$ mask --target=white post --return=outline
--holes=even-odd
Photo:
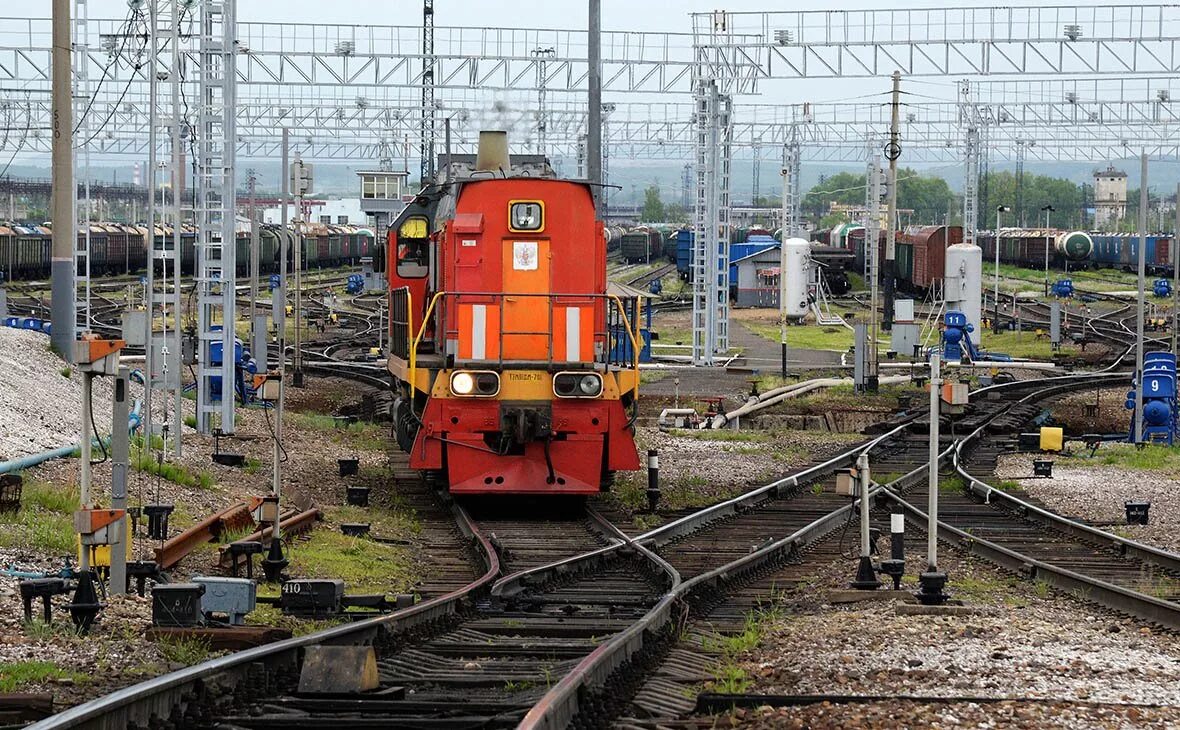
[[[1147,211],[1148,159],[1145,151],[1141,155],[1140,206],[1138,226],[1139,240],[1137,263],[1138,280],[1136,342],[1136,355],[1137,399],[1132,439],[1133,443],[1141,443],[1143,435],[1143,390],[1145,291],[1145,256],[1147,229]]]
[[[858,490],[860,514],[860,554],[856,576],[852,583],[852,587],[859,590],[874,590],[880,587],[881,583],[876,579],[876,572],[871,560],[870,531],[870,518],[871,504],[869,498],[871,483],[869,460],[867,452],[862,452],[858,457],[857,462]]]
[[[1177,354],[1177,330],[1180,325],[1180,289],[1180,251],[1177,247],[1180,243],[1180,182],[1177,186],[1175,213],[1176,220],[1175,233],[1170,243],[1169,258],[1174,268],[1173,277],[1172,335],[1171,351]]]
[[[929,431],[928,518],[928,542],[927,546],[928,570],[932,572],[937,571],[937,525],[939,472],[938,463],[940,447],[939,440],[939,429],[940,393],[942,381],[940,374],[940,355],[934,351],[930,358],[930,422]]]
[[[1001,232],[1001,209],[997,209],[996,218],[996,232],[994,244],[994,308],[993,332],[999,328],[999,313],[1000,309],[999,286],[999,279],[1000,275],[999,270],[1000,260]]]
[[[93,387],[93,374],[87,371],[82,371],[83,387],[81,405],[82,417],[80,451],[80,507],[84,510],[91,506],[90,490],[91,486],[91,467],[92,447],[91,442],[93,427],[90,410]],[[80,552],[79,568],[82,573],[89,569],[89,549],[84,547]]]
[[[1048,297],[1050,289],[1049,264],[1049,238],[1048,234],[1049,226],[1049,216],[1053,209],[1049,204],[1044,207],[1045,215],[1045,230],[1044,263],[1045,289],[1045,296]]]

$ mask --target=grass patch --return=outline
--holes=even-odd
[[[404,592],[409,590],[417,576],[411,557],[405,549],[364,538],[348,537],[333,529],[322,528],[313,531],[308,539],[292,542],[288,556],[295,572],[306,578],[338,578],[344,580],[350,592]]]
[[[939,493],[954,493],[966,491],[966,483],[964,479],[956,474],[949,476],[943,476],[939,478]]]
[[[65,378],[70,378],[72,374],[72,368],[69,366],[65,366],[60,369],[60,374]]]
[[[0,663],[0,692],[13,692],[26,686],[52,680],[69,679],[76,681],[83,681],[87,679],[86,675],[63,668],[53,662],[45,661],[31,660],[18,662],[6,662]]]
[[[972,601],[987,601],[1006,600],[1018,583],[1017,579],[1001,576],[980,576],[969,575],[958,577],[949,581],[948,586],[951,593],[957,597]]]
[[[714,679],[708,683],[708,688],[715,692],[727,694],[738,694],[745,693],[751,685],[751,680],[737,663],[737,657],[755,648],[762,642],[767,624],[780,617],[780,612],[773,610],[756,610],[747,614],[742,631],[736,634],[707,637],[703,640],[705,649],[720,653],[721,659],[714,671]]]
[[[132,459],[132,468],[138,471],[145,472],[177,484],[191,488],[210,489],[215,485],[215,479],[212,473],[204,470],[194,472],[183,466],[166,461],[158,461],[155,455],[148,453],[141,453]]]
[[[195,430],[197,426],[197,420],[195,416],[184,416],[183,421],[184,425]]]
[[[210,646],[207,640],[195,637],[188,638],[184,637],[167,637],[157,642],[157,646],[161,653],[169,662],[186,666],[191,666],[207,660],[211,653]]]
[[[321,413],[299,412],[294,414],[296,425],[309,430],[331,432],[335,441],[348,444],[359,450],[376,451],[384,451],[387,445],[388,437],[387,431],[377,424],[362,422],[349,423]]]
[[[1180,474],[1180,454],[1174,449],[1166,446],[1151,444],[1140,447],[1130,444],[1112,444],[1103,445],[1092,460],[1082,457],[1065,457],[1072,461],[1096,463],[1139,471],[1165,472],[1172,474]]]
[[[23,484],[20,512],[0,514],[0,547],[35,547],[56,555],[73,555],[76,551],[73,514],[79,507],[79,493],[75,486],[57,487],[45,483],[27,480]]]
[[[1035,331],[1011,331],[1005,330],[997,334],[989,330],[983,333],[982,347],[986,350],[1009,355],[1013,357],[1049,360],[1058,354],[1072,354],[1080,352],[1080,348],[1064,339],[1058,351],[1053,349],[1048,337],[1047,328],[1043,337],[1038,337]]]
[[[853,346],[853,332],[841,326],[836,327],[813,325],[792,325],[787,328],[786,337],[788,352],[793,348],[798,349],[824,350],[844,352]],[[759,336],[774,343],[781,343],[781,331],[779,323],[768,322],[744,321],[740,323]]]
[[[262,465],[259,459],[252,457],[246,457],[244,464],[244,471],[248,474],[254,474],[258,472]]]
[[[640,371],[640,384],[646,384],[660,381],[671,375],[673,371],[668,369],[645,369]]]

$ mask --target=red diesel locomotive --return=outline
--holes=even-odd
[[[387,365],[395,380],[394,435],[414,467],[445,483],[453,494],[592,494],[609,487],[614,471],[639,469],[633,426],[638,394],[637,303],[607,293],[606,243],[589,184],[555,178],[544,162],[511,164],[505,134],[484,132],[474,166],[452,161],[445,180],[427,185],[391,225],[386,271],[390,288],[390,352]],[[456,166],[468,170],[451,178]]]

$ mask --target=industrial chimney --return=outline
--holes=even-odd
[[[497,171],[507,175],[511,170],[511,163],[508,148],[507,131],[480,131],[475,167],[476,171]]]

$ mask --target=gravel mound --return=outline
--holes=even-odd
[[[1015,481],[1054,512],[1096,523],[1115,523],[1099,526],[1120,536],[1172,551],[1180,551],[1180,479],[1165,473],[1131,470],[1115,466],[1057,459],[1054,464],[1052,479],[1030,478],[1033,460],[1041,457],[1030,454],[1007,454],[1000,457],[996,471],[998,478]],[[1149,524],[1145,526],[1125,524],[1125,501],[1150,501]]]
[[[0,327],[0,462],[80,442],[82,376],[49,349],[49,337],[37,332]],[[100,433],[109,434],[113,378],[97,378],[94,384],[93,412]]]

